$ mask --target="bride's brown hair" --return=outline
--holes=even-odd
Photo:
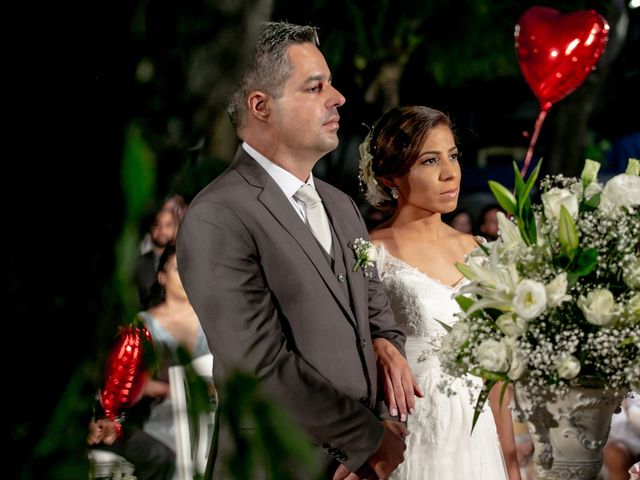
[[[443,124],[453,130],[452,122],[446,114],[438,110],[424,106],[404,106],[394,108],[386,113],[376,122],[371,135],[370,152],[373,157],[371,167],[376,179],[390,179],[407,173],[419,155],[425,137],[432,128]]]

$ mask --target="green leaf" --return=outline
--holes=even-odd
[[[487,400],[489,393],[491,389],[497,382],[492,380],[486,380],[478,397],[478,399],[474,408],[474,415],[473,415],[471,432],[472,434],[480,414]]]
[[[467,264],[459,262],[456,262],[455,265],[458,270],[468,279],[472,280],[476,278],[477,276],[475,273]]]
[[[451,332],[452,328],[451,326],[445,323],[434,317],[434,321],[435,320],[442,325],[441,326],[445,329],[447,333]]]
[[[519,213],[520,216],[518,224],[519,229],[524,242],[528,245],[534,245],[537,241],[537,229],[530,199],[529,198],[522,204],[522,209]]]
[[[584,200],[581,205],[581,206],[584,211],[591,211],[596,210],[600,203],[601,197],[601,193],[597,193],[591,197],[587,200]]]
[[[592,248],[590,248],[580,251],[575,260],[575,267],[571,270],[580,276],[585,276],[592,272],[597,265],[598,261],[598,253],[596,249]]]
[[[534,184],[538,177],[542,162],[542,160],[540,160],[534,169],[529,176],[526,182],[523,190],[522,195],[529,198],[530,193]]]
[[[525,188],[525,184],[517,165],[515,161],[513,163],[515,186],[515,196],[519,207],[524,198],[529,198],[523,195]]]
[[[464,312],[465,312],[474,304],[474,300],[473,300],[468,297],[464,295],[457,295],[455,298],[456,301]]]
[[[577,230],[576,226],[567,209],[562,205],[560,209],[559,228],[559,241],[563,251],[569,258],[573,259],[575,255],[579,242]]]
[[[537,231],[532,208],[531,200],[529,196],[531,190],[537,178],[541,166],[541,162],[539,162],[525,184],[517,165],[514,161],[513,165],[515,184],[515,194],[517,210],[515,215],[522,238],[527,245],[535,244],[537,240]]]
[[[488,183],[489,187],[497,201],[504,210],[512,215],[516,215],[517,211],[517,203],[516,199],[512,193],[505,187],[496,181],[490,180]]]

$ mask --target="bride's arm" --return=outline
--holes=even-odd
[[[511,391],[510,387],[506,390],[501,406],[500,403],[500,391],[502,387],[502,383],[497,383],[490,392],[488,398],[494,417],[501,447],[507,468],[509,480],[520,480],[520,470],[517,455],[512,415],[509,406]]]
[[[423,393],[418,386],[405,358],[392,343],[383,338],[374,338],[373,345],[379,374],[383,383],[386,402],[390,413],[394,417],[400,414],[400,421],[406,420],[408,413],[412,413],[415,406],[415,400],[414,396],[423,397]]]

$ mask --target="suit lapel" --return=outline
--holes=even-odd
[[[276,183],[263,168],[240,147],[232,165],[246,180],[251,185],[262,188],[257,198],[270,212],[276,220],[296,241],[314,266],[316,270],[332,293],[351,322],[356,326],[356,320],[349,304],[337,281],[336,277],[315,238]],[[336,229],[336,235],[340,240],[340,234]]]

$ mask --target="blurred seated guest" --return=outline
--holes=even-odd
[[[179,277],[175,246],[169,244],[160,258],[157,283],[153,287],[150,300],[151,308],[139,313],[151,334],[157,354],[159,367],[155,378],[149,381],[147,389],[148,395],[156,397],[149,418],[144,425],[144,430],[167,444],[175,451],[175,441],[171,400],[167,395],[169,391],[169,366],[179,365],[178,348],[184,347],[193,359],[210,353],[205,336],[197,316],[187,297]]]
[[[458,209],[453,212],[445,216],[443,215],[445,222],[458,231],[465,233],[472,234],[473,232],[473,221],[471,215],[467,210],[463,209]]]
[[[160,257],[167,246],[174,243],[178,228],[178,219],[175,212],[171,210],[160,210],[155,215],[153,224],[150,229],[150,236],[152,243],[152,249],[146,253],[139,256],[135,270],[135,282],[138,290],[140,305],[145,309],[148,305],[149,299],[151,292],[151,288],[156,281],[156,273],[158,272]]]
[[[609,437],[606,445],[604,449],[604,467],[607,480],[628,480],[630,476],[629,470],[635,463],[640,462],[640,395],[633,398],[625,398],[622,403],[622,408],[621,412],[612,416],[611,427]]]
[[[145,386],[145,395],[154,398],[149,418],[145,421],[144,430],[164,442],[175,451],[175,441],[171,401],[169,397],[168,370],[170,366],[179,364],[178,351],[180,347],[184,347],[193,359],[210,353],[205,336],[195,312],[190,304],[178,274],[175,245],[168,245],[160,258],[157,282],[152,289],[150,301],[151,308],[138,314],[143,320],[153,339],[157,358],[158,369],[153,379],[149,380]]]
[[[114,451],[133,463],[137,469],[139,462],[147,460],[135,454],[137,449],[156,448],[158,441],[169,450],[174,466],[176,448],[173,415],[168,377],[168,367],[181,364],[178,350],[185,349],[193,359],[210,354],[204,333],[194,310],[188,300],[177,271],[176,251],[174,245],[167,245],[159,259],[157,281],[151,289],[150,308],[138,313],[150,333],[153,340],[156,362],[153,377],[146,380],[143,391],[143,398],[128,411],[123,426],[126,432],[129,424],[131,432],[124,437],[123,441],[118,440],[113,443],[119,449]],[[94,421],[90,426],[90,435],[88,440],[91,444],[113,442],[114,438],[108,421]],[[213,385],[209,386],[213,397]],[[135,450],[132,456],[131,449]]]
[[[134,466],[134,475],[137,480],[172,480],[176,469],[175,460],[175,453],[165,444],[142,430],[142,423],[145,407],[133,405],[127,413],[127,419],[122,425],[122,436],[118,437],[116,430],[115,423],[101,414],[96,414],[89,424],[89,430],[86,441],[89,448],[110,451],[124,458]]]
[[[495,204],[490,204],[483,208],[479,218],[478,233],[489,241],[495,241],[498,237],[498,224],[497,213],[503,211],[499,205]]]

